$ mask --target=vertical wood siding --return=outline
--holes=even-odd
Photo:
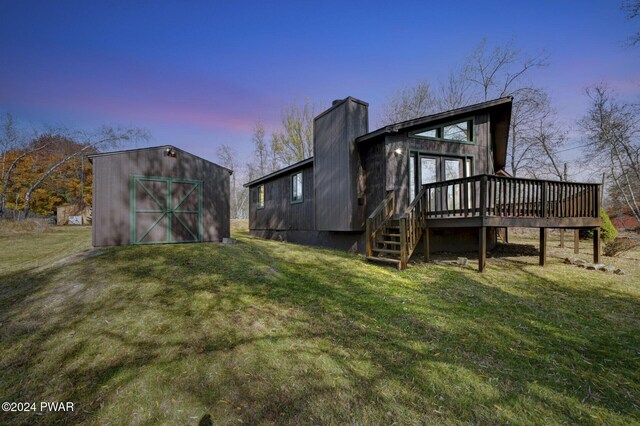
[[[323,113],[314,120],[314,180],[316,184],[315,191],[316,229],[328,231],[357,231],[362,230],[362,208],[358,202],[358,179],[360,168],[359,154],[355,144],[355,138],[368,132],[368,106],[351,98],[347,98]]]
[[[274,178],[263,183],[265,190],[265,197],[264,208],[256,209],[259,185],[250,187],[249,220],[249,226],[251,230],[315,230],[314,223],[314,180],[313,165],[308,166]],[[303,202],[291,204],[291,175],[303,171]]]
[[[157,148],[117,153],[94,157],[93,162],[94,177],[93,184],[93,246],[109,246],[130,244],[130,177],[134,175],[197,180],[203,180],[202,206],[203,210],[203,241],[219,241],[230,235],[230,176],[226,169],[182,151],[174,158],[163,155],[164,148]]]

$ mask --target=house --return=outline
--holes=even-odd
[[[95,154],[88,157],[93,166],[93,205],[92,238],[94,246],[112,246],[134,244],[209,242],[219,241],[230,236],[230,180],[231,170],[172,146],[153,147]]]
[[[532,227],[540,229],[541,249],[541,265],[546,261],[546,228],[599,228],[599,188],[597,184],[560,182],[514,178],[505,173],[512,102],[510,96],[386,126],[370,133],[368,123],[368,104],[351,96],[337,101],[314,119],[314,156],[247,183],[250,192],[249,225],[251,235],[263,238],[353,250],[367,255],[368,259],[393,264],[403,269],[413,253],[422,252],[427,260],[431,251],[459,251],[478,250],[480,271],[484,269],[487,249],[497,242],[497,230],[510,227]]]

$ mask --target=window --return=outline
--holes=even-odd
[[[265,190],[264,185],[260,185],[257,190],[257,194],[256,207],[257,209],[261,209],[264,208],[265,200]]]
[[[299,172],[291,175],[291,200],[290,198],[291,203],[303,203],[303,173]]]
[[[473,143],[473,137],[472,133],[473,125],[473,119],[469,119],[458,122],[449,123],[413,132],[410,133],[410,136],[419,138],[432,139],[465,143]]]
[[[423,137],[428,138],[436,138],[438,137],[437,133],[437,129],[432,129],[428,130],[415,133],[415,136]]]
[[[470,141],[469,132],[469,124],[468,120],[463,122],[457,123],[443,127],[443,134],[442,138],[448,140],[461,141],[465,142]]]
[[[413,201],[416,195],[416,173],[415,169],[416,161],[416,157],[412,155],[409,159],[409,204]]]

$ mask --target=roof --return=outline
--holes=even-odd
[[[447,111],[429,115],[385,126],[374,131],[356,138],[356,142],[358,143],[373,139],[383,134],[400,132],[415,127],[421,127],[436,121],[453,118],[457,116],[466,115],[472,112],[511,103],[513,99],[513,96],[508,96],[463,107]]]
[[[208,163],[226,170],[231,174],[233,173],[233,170],[215,163],[191,153],[171,145],[160,145],[162,146],[157,146],[115,151],[92,154],[87,156],[90,162],[93,163],[93,158],[121,154],[126,154],[141,151],[149,150],[170,149],[193,156]]]
[[[304,167],[305,166],[313,163],[313,157],[308,157],[310,158],[305,159],[286,167],[266,175],[244,184],[243,187],[249,187],[271,179],[287,173],[289,173]]]
[[[507,147],[509,128],[511,117],[512,96],[508,96],[430,115],[389,125],[383,127],[374,131],[356,138],[356,143],[364,143],[375,140],[384,135],[389,134],[414,130],[425,127],[425,126],[464,117],[472,113],[476,114],[485,111],[491,115],[491,124],[494,153],[494,163],[497,170],[504,168],[506,164]]]

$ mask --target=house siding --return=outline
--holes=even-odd
[[[355,231],[363,229],[361,206],[358,199],[358,181],[360,166],[360,160],[355,143],[355,138],[368,132],[368,105],[352,98],[348,98],[337,103],[314,120],[314,179],[316,183],[315,193],[316,199],[316,229],[328,231]]]
[[[250,187],[249,218],[249,224],[250,230],[315,230],[314,189],[314,181],[313,166],[309,165],[304,168],[295,170],[263,182],[265,190],[264,208],[257,209],[258,192],[261,184]],[[291,175],[303,171],[303,201],[299,203],[291,203]]]

